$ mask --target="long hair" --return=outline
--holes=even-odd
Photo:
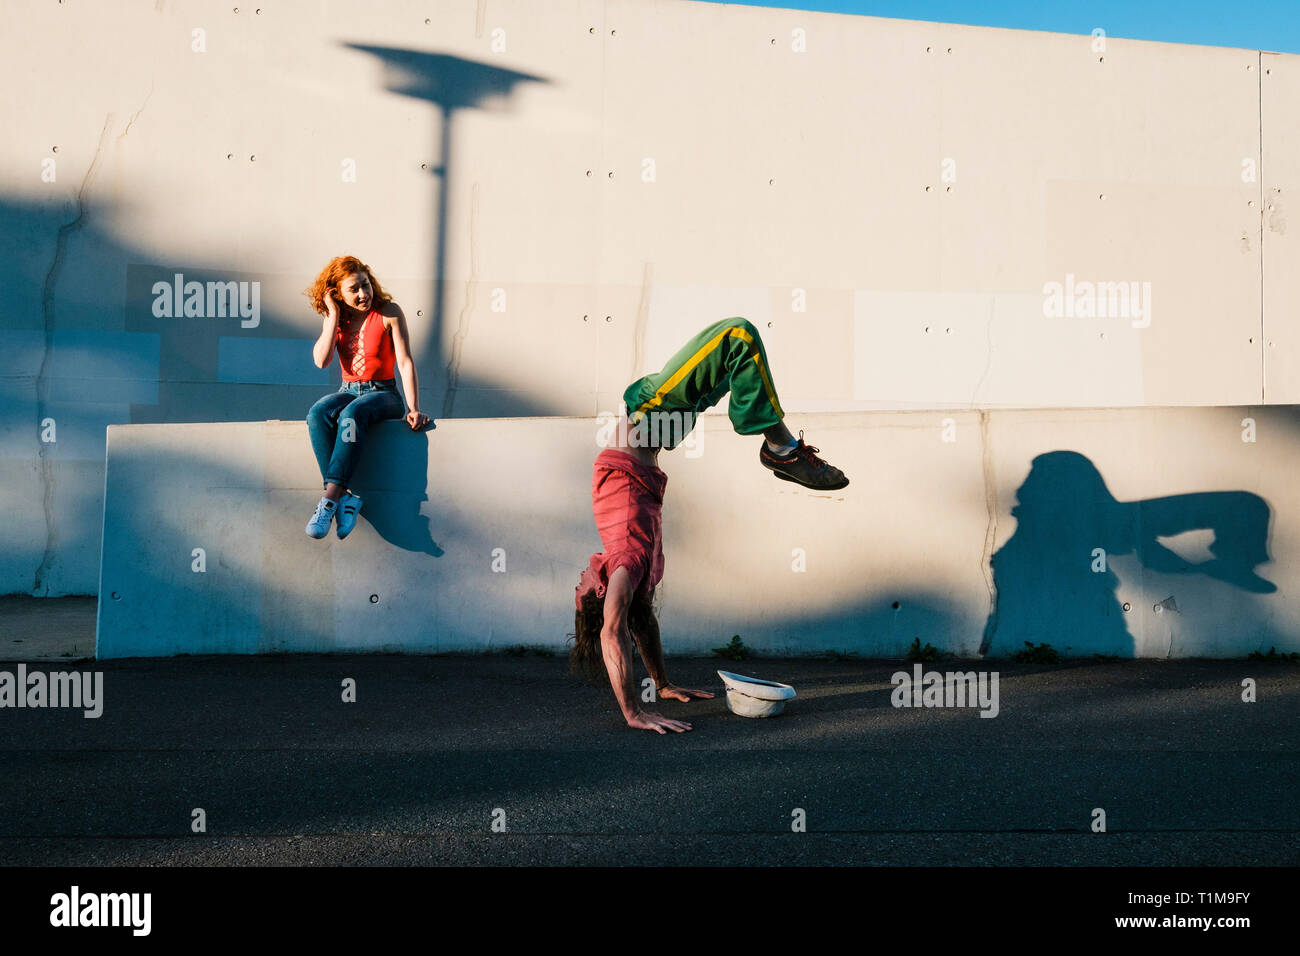
[[[309,300],[314,310],[321,315],[327,315],[324,298],[330,290],[337,291],[339,284],[352,274],[365,274],[369,278],[373,293],[371,301],[372,305],[391,302],[392,298],[382,287],[370,268],[354,256],[340,256],[333,259],[327,264],[314,281],[303,293]]]
[[[595,684],[607,682],[608,676],[604,661],[601,638],[604,622],[604,598],[597,596],[594,590],[583,595],[581,608],[575,609],[575,622],[574,633],[568,636],[573,643],[568,655],[570,673],[579,675],[589,682]],[[628,613],[628,626],[635,638],[650,633],[652,623],[657,634],[657,623],[650,599],[638,590],[633,596]]]

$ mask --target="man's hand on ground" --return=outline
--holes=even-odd
[[[650,712],[642,711],[627,720],[628,726],[637,729],[653,730],[663,735],[670,730],[676,732],[690,731],[693,727],[687,722],[672,719]]]
[[[688,702],[693,699],[713,699],[714,694],[706,691],[683,688],[670,684],[666,684],[657,691],[658,698],[665,698]]]

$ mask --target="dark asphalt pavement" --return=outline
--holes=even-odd
[[[695,722],[691,733],[663,736],[625,727],[608,688],[594,688],[568,676],[563,656],[452,656],[209,657],[93,662],[33,661],[31,669],[103,671],[104,711],[96,720],[74,710],[0,709],[0,861],[9,865],[527,864],[1292,865],[1300,864],[1300,665],[1243,661],[1086,661],[1039,667],[999,661],[927,663],[926,669],[998,671],[1000,713],[990,720],[973,709],[902,709],[891,706],[891,674],[912,666],[899,661],[669,660],[674,681],[719,692],[713,701],[659,704],[663,713]],[[794,684],[800,696],[779,717],[754,721],[727,713],[717,667]],[[1257,703],[1241,702],[1241,681],[1249,676],[1258,684]],[[356,679],[357,702],[341,702],[343,679]],[[1091,832],[1094,808],[1105,809],[1107,832]],[[194,807],[206,813],[206,833],[190,831]],[[805,811],[807,832],[792,831],[795,808]]]

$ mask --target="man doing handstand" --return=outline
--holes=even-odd
[[[663,573],[661,508],[668,476],[656,466],[660,449],[673,449],[692,428],[696,416],[730,393],[728,414],[736,433],[764,435],[759,461],[779,478],[819,490],[837,490],[849,484],[842,472],[816,456],[817,448],[795,439],[783,422],[784,415],[773,386],[762,341],[756,328],[747,319],[732,317],[705,328],[672,357],[661,372],[634,381],[623,393],[625,410],[613,444],[600,452],[594,463],[592,489],[593,515],[605,550],[592,556],[576,590],[574,645],[569,654],[571,668],[594,681],[606,673],[628,726],[660,733],[690,731],[691,725],[640,708],[635,690],[632,651],[634,641],[660,697],[684,701],[715,696],[708,692],[677,687],[668,680],[652,598]]]

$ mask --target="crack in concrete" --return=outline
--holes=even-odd
[[[642,371],[644,358],[646,329],[648,324],[649,292],[653,279],[653,264],[647,260],[644,266],[642,283],[634,327],[634,348],[632,368],[627,381],[632,381],[640,377],[645,373]]]
[[[150,89],[143,102],[139,108],[131,115],[126,124],[123,131],[117,138],[119,144],[127,135],[131,127],[142,113],[152,96],[156,84],[152,80]]]
[[[467,280],[465,301],[458,316],[456,332],[453,337],[451,355],[447,368],[448,381],[441,417],[449,419],[452,415],[457,388],[464,340],[468,332],[469,318],[474,307],[476,285],[479,273],[478,256],[478,221],[479,185],[476,181],[472,187],[469,233],[470,245],[470,274]]]
[[[114,115],[110,112],[105,120],[96,149],[77,193],[77,213],[74,219],[61,225],[57,231],[53,260],[45,278],[42,290],[42,312],[44,337],[42,360],[36,379],[38,461],[43,497],[42,501],[46,528],[46,542],[41,561],[35,572],[32,593],[37,596],[47,596],[47,576],[52,566],[58,542],[58,530],[53,503],[55,481],[53,468],[49,455],[53,444],[41,440],[42,424],[47,416],[49,397],[49,372],[52,359],[54,324],[54,290],[65,256],[69,236],[83,227],[86,216],[86,193],[99,164]]]
[[[988,653],[997,626],[998,612],[998,594],[991,562],[993,550],[996,541],[998,518],[1000,510],[996,488],[996,475],[992,459],[990,428],[990,412],[986,409],[980,409],[980,423],[982,470],[985,500],[988,519],[984,544],[981,557],[981,567],[989,593],[989,613],[978,654],[982,658]]]
[[[980,379],[976,382],[969,404],[973,407],[980,388],[987,377],[991,365],[992,355],[991,327],[995,316],[995,300],[990,297],[988,321],[986,325],[986,343],[987,347],[986,364]]]

